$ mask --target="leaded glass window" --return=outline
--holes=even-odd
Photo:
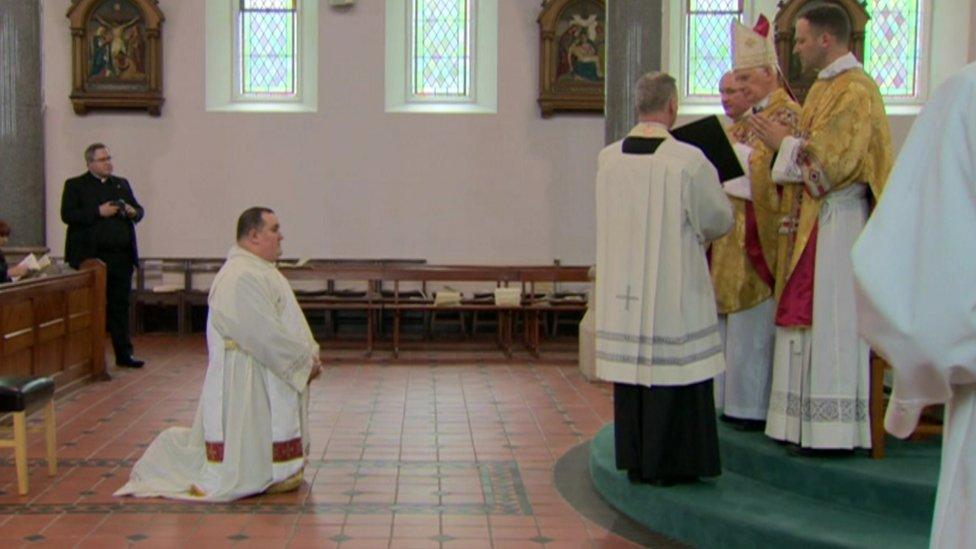
[[[867,24],[865,31],[864,63],[866,71],[873,76],[879,87],[882,94],[887,97],[915,97],[918,93],[918,81],[920,56],[921,0],[869,0],[866,6],[871,17]]]
[[[239,54],[240,93],[244,95],[261,96],[295,95],[297,90],[296,75],[296,22],[297,0],[239,0],[238,50]]]
[[[472,15],[474,0],[412,0],[410,44],[411,76],[411,95],[417,99],[464,99],[470,97],[472,66]]]
[[[731,51],[730,26],[733,21],[741,19],[743,12],[743,0],[687,0],[687,24],[686,89],[688,95],[707,96],[719,94],[718,86],[721,76],[731,68]]]

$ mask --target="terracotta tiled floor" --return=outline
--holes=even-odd
[[[587,383],[566,358],[549,363],[516,356],[512,361],[500,360],[497,351],[406,351],[403,363],[357,362],[355,351],[335,352],[328,371],[314,383],[310,415],[312,452],[305,483],[297,493],[256,497],[230,504],[183,503],[157,499],[112,498],[112,492],[125,482],[132,464],[159,431],[173,425],[191,424],[206,363],[204,339],[149,336],[137,339],[136,348],[150,363],[142,370],[113,370],[114,381],[89,385],[58,402],[59,475],[47,478],[41,443],[32,444],[31,490],[29,496],[17,497],[10,451],[0,454],[0,547],[37,546],[70,547],[223,547],[446,547],[629,547],[634,546],[582,517],[560,497],[553,483],[553,464],[570,448],[590,438],[613,415],[608,386]]]

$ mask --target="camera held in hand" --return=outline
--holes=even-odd
[[[126,210],[127,204],[124,199],[119,199],[111,202],[118,208],[116,214],[118,216],[126,219],[129,217]]]

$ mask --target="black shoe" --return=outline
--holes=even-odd
[[[854,449],[821,449],[804,447],[791,443],[787,445],[787,453],[792,456],[797,457],[825,458],[838,457],[848,457],[856,455]]]
[[[765,421],[761,420],[738,418],[722,414],[719,419],[723,422],[728,424],[732,428],[739,431],[753,432],[756,431],[764,431],[766,425]]]
[[[145,363],[145,361],[137,359],[133,357],[129,356],[130,357],[124,357],[116,360],[116,365],[120,367],[137,368],[141,368]]]
[[[754,432],[765,431],[766,422],[761,420],[741,419],[738,423],[732,424],[733,428],[739,431],[750,432]]]

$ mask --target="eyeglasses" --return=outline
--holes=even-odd
[[[111,161],[112,157],[110,156],[106,156],[108,157],[100,158],[96,158],[92,160],[93,164],[95,162],[104,162]]]

